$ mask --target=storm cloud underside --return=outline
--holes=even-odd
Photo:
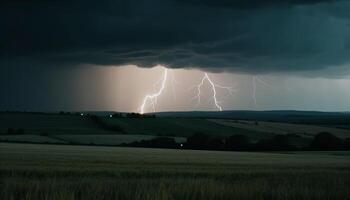
[[[325,77],[349,75],[350,49],[350,2],[338,0],[296,0],[280,1],[276,0],[262,1],[194,0],[187,1],[183,0],[117,1],[38,1],[5,1],[0,8],[0,25],[3,31],[0,32],[0,61],[2,66],[10,66],[23,67],[34,66],[47,68],[54,67],[69,67],[87,64],[116,66],[130,64],[142,67],[150,67],[161,64],[171,68],[198,68],[204,71],[224,71],[253,74],[275,73],[291,73]]]

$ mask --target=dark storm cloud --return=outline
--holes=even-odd
[[[217,1],[213,0],[177,0],[185,3],[189,3],[200,4],[211,6],[218,6],[235,9],[252,9],[265,7],[272,6],[284,6],[293,5],[312,4],[316,4],[324,2],[333,3],[339,0],[263,0],[265,1],[259,0],[221,0]]]
[[[321,71],[334,70],[333,74],[344,75],[350,60],[350,2],[343,0],[266,0],[230,0],[160,0],[138,1],[134,0],[104,1],[46,1],[42,0],[30,1],[5,1],[0,9],[0,53],[1,65],[14,65],[26,67],[28,63],[37,66],[51,67],[74,66],[83,64],[114,65],[133,64],[143,67],[148,67],[161,64],[176,68],[194,67],[214,71],[229,71],[247,73],[293,72],[299,73],[312,71],[316,76],[328,76]]]

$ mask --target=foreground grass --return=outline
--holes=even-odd
[[[247,153],[177,150],[101,147],[67,146],[20,144],[12,144],[0,143],[0,199],[55,199],[59,200],[74,199],[157,199],[282,199],[350,199],[350,152],[344,152],[300,153],[296,154],[290,153],[279,154],[271,153]]]

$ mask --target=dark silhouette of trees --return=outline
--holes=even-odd
[[[47,132],[43,132],[39,134],[42,136],[48,136],[48,133]]]
[[[142,147],[163,148],[180,148],[202,150],[217,150],[240,151],[284,151],[307,150],[350,150],[350,137],[344,140],[340,139],[329,133],[319,133],[310,144],[309,147],[303,148],[298,148],[290,143],[290,138],[301,137],[296,134],[279,135],[275,135],[272,139],[262,139],[255,143],[252,143],[248,137],[244,135],[233,135],[225,139],[217,137],[211,137],[205,134],[200,133],[196,133],[193,135],[188,137],[186,143],[180,144],[175,142],[174,138],[168,137],[159,137],[149,140],[144,140],[121,145],[124,146]]]
[[[123,115],[120,113],[115,113],[111,115],[113,119],[114,118],[123,118]]]
[[[24,129],[23,128],[19,128],[18,130],[17,128],[16,134],[21,135],[19,134],[24,134]]]
[[[315,136],[310,145],[310,149],[313,150],[340,150],[344,149],[344,145],[343,140],[335,136],[330,133],[326,132],[321,132]]]
[[[185,148],[191,149],[208,150],[224,150],[225,147],[223,139],[216,137],[211,137],[205,134],[199,133],[195,133],[194,135],[190,136],[187,138],[187,142],[185,144]]]
[[[59,115],[71,115],[71,112],[67,112],[61,111],[60,110]]]
[[[301,138],[301,136],[295,133],[289,133],[285,135],[289,138]]]
[[[8,128],[7,130],[7,134],[10,135],[19,135],[24,134],[24,129],[22,128],[17,128],[19,129],[13,128]]]
[[[133,113],[127,113],[126,116],[128,118],[155,118],[156,116],[157,115],[151,114],[147,114]]]
[[[195,133],[194,135],[190,136],[187,138],[187,142],[185,147],[187,148],[194,149],[208,149],[208,147],[210,143],[209,141],[210,139],[208,135],[200,133]]]
[[[221,138],[215,137],[213,138],[209,138],[209,144],[208,149],[213,150],[225,150],[225,144],[223,139]]]
[[[99,127],[106,130],[119,132],[124,133],[124,131],[120,126],[116,125],[110,125],[104,121],[99,117],[95,115],[88,115],[89,119],[90,119]]]
[[[350,150],[350,138],[346,138],[344,141],[344,149],[346,150]]]
[[[175,139],[174,138],[166,137],[158,137],[148,140],[144,140],[133,142],[128,144],[124,144],[121,146],[143,147],[152,148],[170,148],[175,149],[180,147],[180,144],[176,143]]]
[[[260,140],[255,146],[255,150],[268,151],[286,151],[297,150],[297,149],[294,145],[290,144],[290,141],[288,136],[284,135],[275,135],[272,139],[266,140]]]
[[[225,145],[227,150],[239,151],[248,150],[252,147],[251,146],[249,138],[244,135],[241,135],[237,134],[239,135],[235,135],[228,137],[225,141]]]
[[[16,132],[14,128],[8,128],[7,130],[7,134],[12,135],[16,133],[14,132]]]

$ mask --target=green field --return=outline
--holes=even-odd
[[[321,132],[329,132],[336,136],[340,138],[345,138],[350,137],[350,130],[346,130],[344,125],[340,128],[315,125],[294,124],[288,123],[273,122],[269,122],[259,121],[258,124],[255,124],[255,121],[234,120],[222,119],[211,119],[210,121],[223,125],[232,127],[237,128],[260,132],[265,132],[275,134],[283,134],[294,133],[306,137],[312,137],[317,134]]]
[[[124,133],[102,129],[86,116],[68,115],[46,114],[20,113],[0,113],[0,141],[19,142],[47,143],[66,144],[64,143],[84,144],[107,145],[118,145],[124,143],[129,143],[142,140],[148,140],[157,137],[157,132],[151,132],[145,135],[143,132],[135,132],[129,131]],[[6,133],[9,128],[22,129],[25,131],[20,135],[10,135]],[[180,137],[172,137],[178,142],[184,142],[186,138]],[[134,126],[131,123],[130,126]]]
[[[19,113],[0,113],[0,132],[5,133],[8,128],[20,128],[24,129],[24,134],[40,134],[44,133],[49,134],[116,134],[113,132],[104,130],[100,128],[89,119],[90,118],[80,116],[72,115],[45,114]]]
[[[18,142],[24,142],[31,143],[29,142],[36,143],[47,143],[64,144],[68,142],[57,138],[53,138],[48,136],[34,135],[29,134],[25,134],[23,135],[0,135],[0,139],[1,141]]]
[[[148,140],[160,136],[164,136],[173,137],[176,141],[181,142],[185,141],[185,138],[197,133],[206,134],[213,137],[228,137],[237,134],[245,135],[253,142],[263,139],[269,139],[278,134],[285,134],[292,133],[303,137],[295,137],[290,139],[292,144],[299,147],[306,147],[317,133],[327,131],[338,137],[345,139],[350,137],[350,130],[342,128],[330,127],[323,126],[259,121],[251,121],[220,119],[184,118],[144,118],[140,119],[136,118],[118,118],[102,117],[100,118],[106,126],[102,127],[88,116],[70,115],[23,113],[0,113],[0,141],[17,142],[50,143],[109,145],[119,145],[123,143],[129,143],[142,140]],[[23,130],[21,134],[8,134],[10,128],[17,130]]]
[[[154,139],[156,136],[148,135],[133,135],[135,134],[127,135],[120,135],[114,134],[116,135],[59,135],[55,136],[55,138],[60,139],[67,141],[69,141],[76,144],[86,144],[107,145],[118,145],[124,143],[130,143],[135,141],[146,140]],[[172,137],[178,142],[185,142],[187,138],[179,137]]]
[[[39,200],[44,199],[65,200],[82,199],[86,200],[95,199],[177,199],[181,200],[192,199],[281,199],[306,199],[350,199],[350,152],[333,152],[262,153],[227,152],[182,150],[149,149],[137,148],[104,147],[56,145],[16,144],[0,143],[0,199],[16,199]]]
[[[143,119],[123,118],[103,118],[107,123],[112,125],[116,125],[122,128],[126,133],[131,134],[159,135],[166,136],[176,136],[187,137],[192,135],[196,133],[202,133],[214,136],[222,137],[229,136],[236,134],[243,134],[248,136],[252,138],[261,138],[270,137],[272,134],[266,132],[260,131],[251,130],[228,126],[219,124],[206,119],[184,118],[147,118]]]
[[[55,135],[44,136],[38,135],[30,135],[26,134],[24,135],[0,135],[0,140],[6,142],[13,142],[36,143],[60,144],[73,144],[96,145],[118,145],[143,140],[150,140],[156,138],[156,136],[146,135],[121,135],[117,134],[113,135],[110,134],[106,135],[92,135],[94,134],[84,135]],[[180,137],[173,137],[177,143],[182,143],[186,142],[186,138]]]

